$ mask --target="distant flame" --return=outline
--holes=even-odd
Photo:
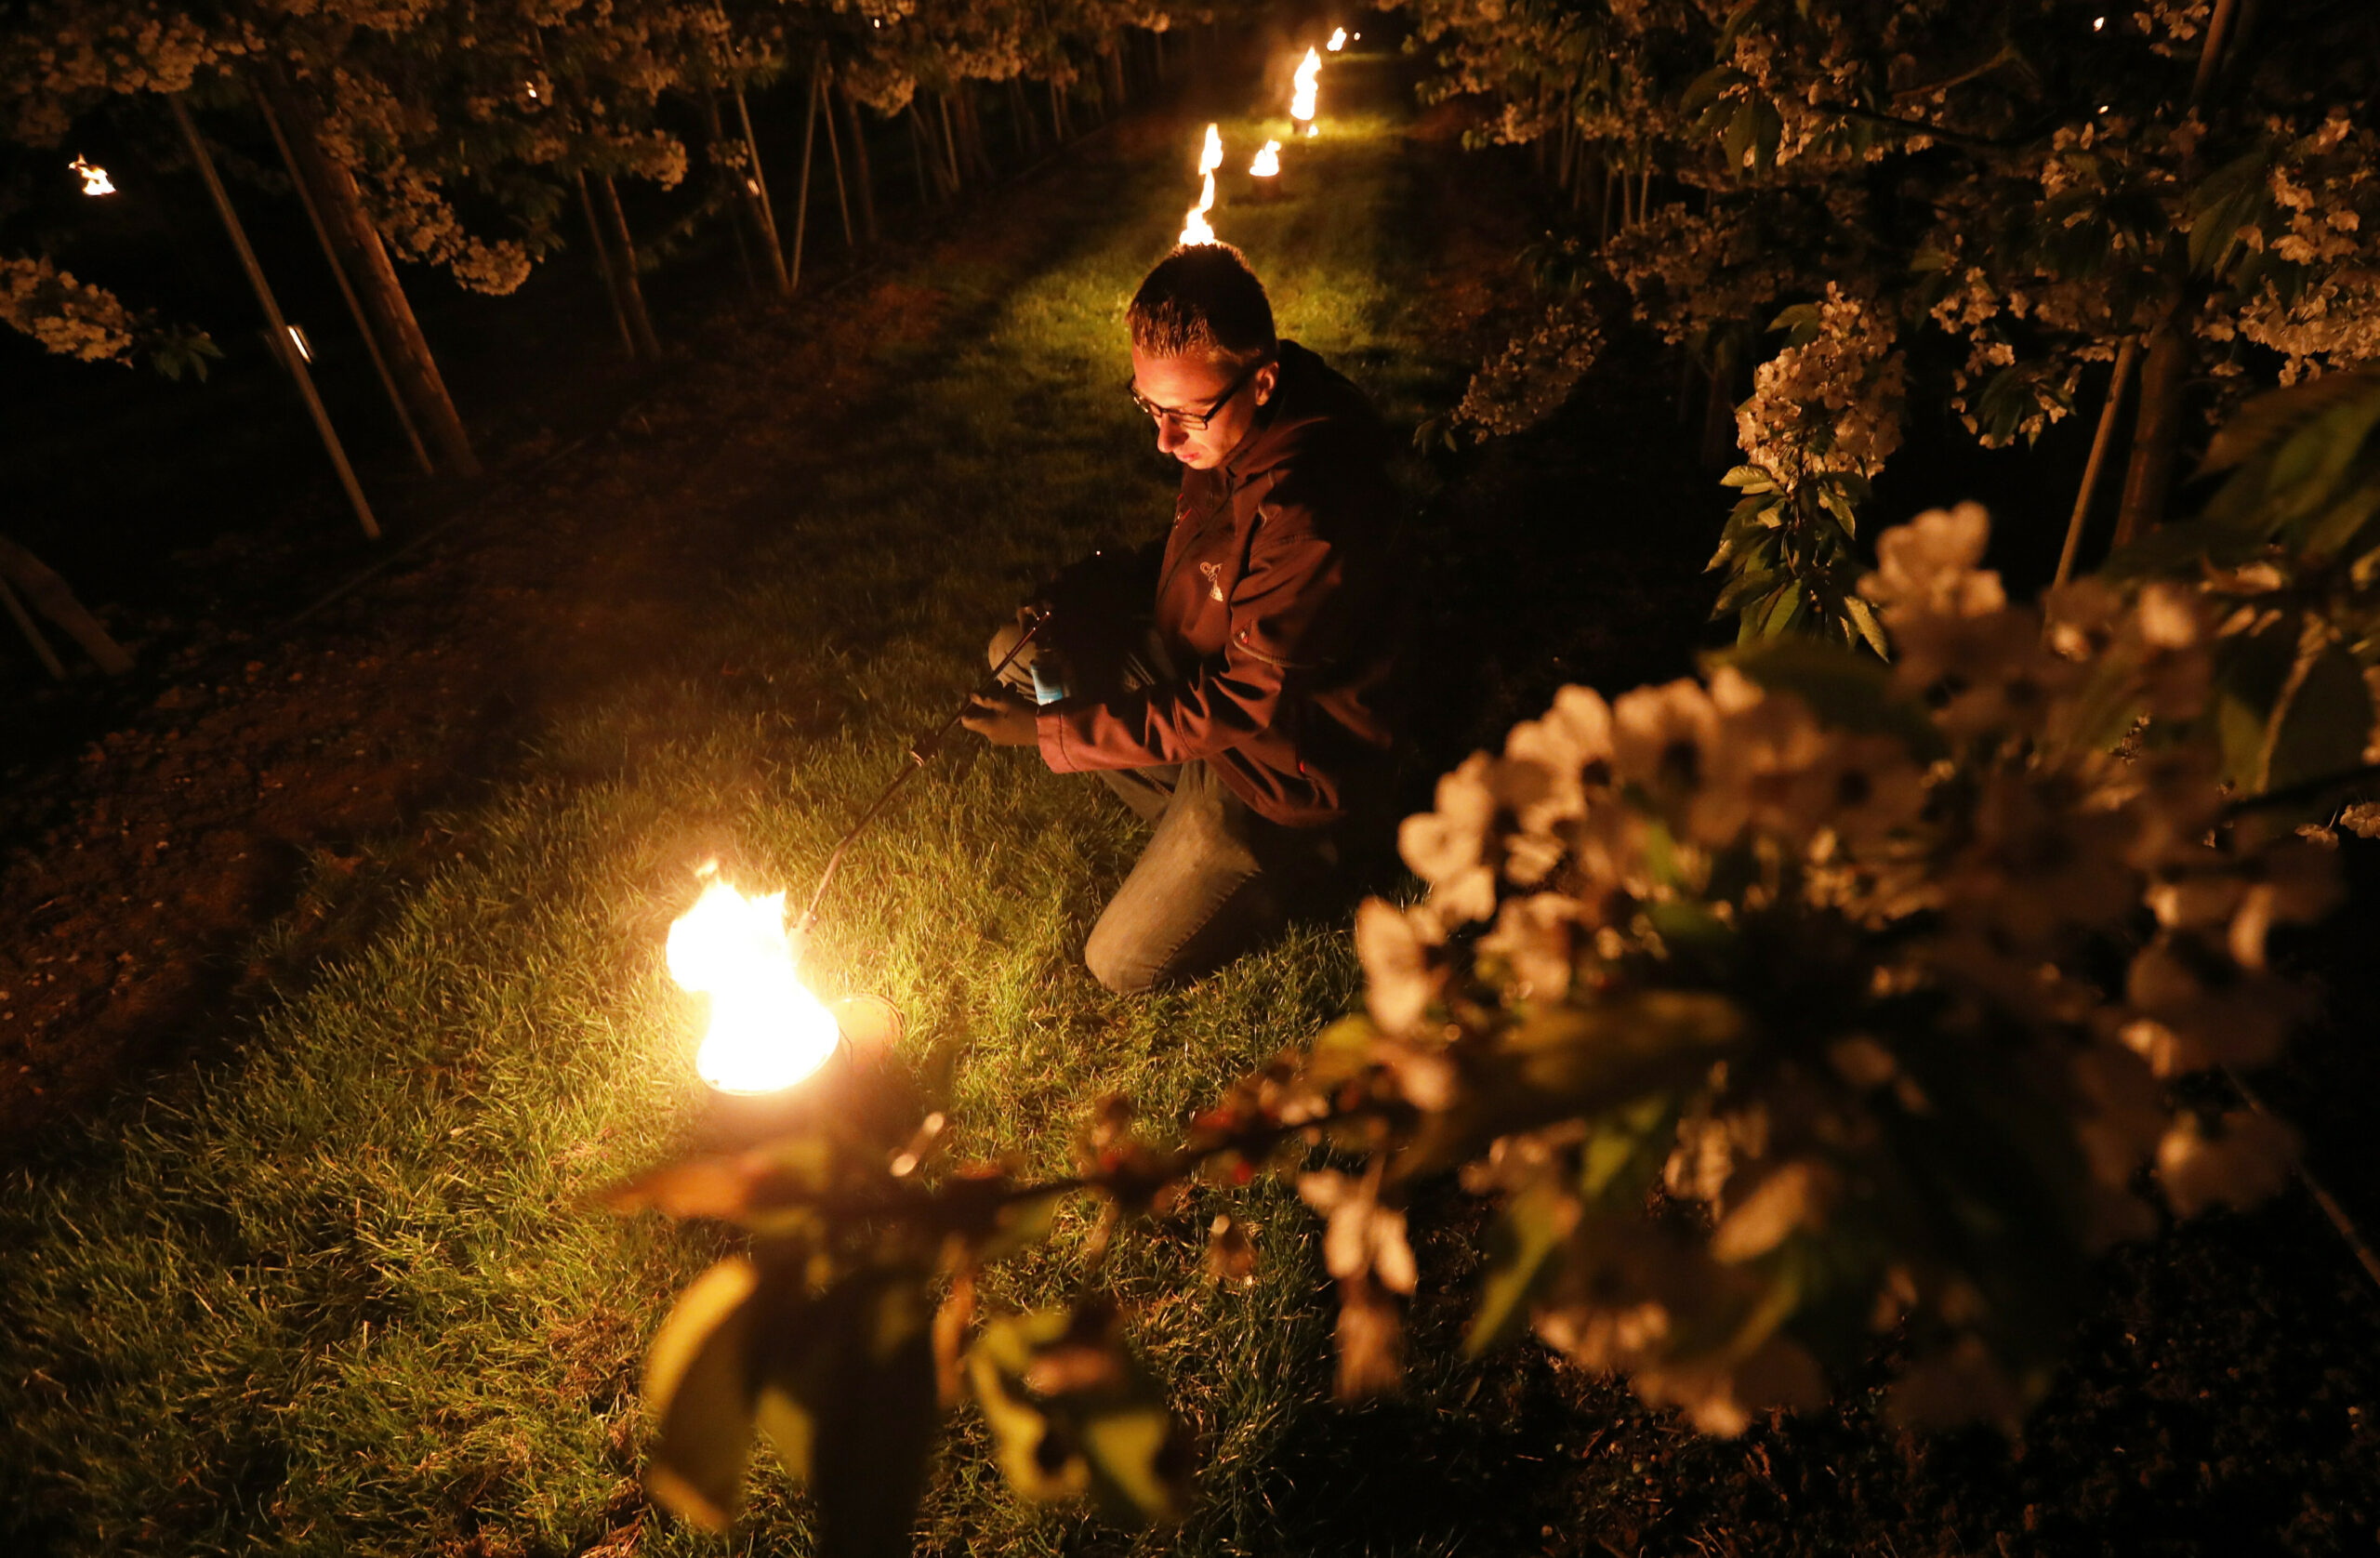
[[[105,168],[90,164],[79,153],[70,164],[70,169],[80,176],[84,181],[83,193],[88,196],[100,196],[117,192]]]
[[[1326,46],[1329,52],[1339,52],[1343,48],[1348,37],[1345,29],[1340,28],[1334,30]]]
[[[672,925],[667,942],[667,967],[681,988],[710,997],[709,1022],[695,1063],[704,1081],[721,1091],[749,1094],[779,1091],[807,1079],[831,1057],[840,1040],[833,1014],[800,982],[785,921],[785,892],[747,897],[723,880],[712,879],[694,906]]]
[[[1203,181],[1201,196],[1197,204],[1185,214],[1185,224],[1177,241],[1180,245],[1211,244],[1218,241],[1205,215],[1212,209],[1216,196],[1215,171],[1222,164],[1223,153],[1218,125],[1210,123],[1206,129],[1199,167]]]
[[[1311,121],[1316,116],[1321,62],[1319,51],[1310,47],[1294,75],[1295,92],[1290,108],[1291,118],[1302,122]]]
[[[1274,177],[1279,173],[1279,141],[1268,139],[1257,154],[1249,170],[1250,175],[1256,177]]]

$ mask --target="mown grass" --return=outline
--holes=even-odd
[[[283,991],[228,1056],[9,1182],[0,1217],[0,1539],[10,1552],[577,1553],[635,1510],[638,1358],[671,1294],[721,1248],[716,1235],[592,1210],[593,1190],[683,1145],[702,1108],[688,1053],[694,1010],[660,970],[662,938],[710,853],[743,885],[807,887],[840,829],[972,679],[983,637],[1035,578],[1091,545],[1156,534],[1171,482],[1123,394],[1122,306],[1195,192],[1186,149],[1181,171],[1124,157],[1091,164],[1058,260],[1020,277],[989,261],[920,278],[957,300],[958,325],[887,362],[895,389],[833,450],[787,440],[782,523],[730,569],[682,640],[650,646],[649,669],[559,717],[492,799],[443,821],[463,850],[436,870],[399,872],[366,947]],[[959,1151],[1059,1168],[1088,1101],[1118,1090],[1165,1122],[1352,1004],[1356,978],[1343,926],[1314,924],[1188,990],[1136,1001],[1106,996],[1079,967],[1080,940],[1137,848],[1139,830],[1102,789],[967,741],[921,779],[848,864],[810,955],[817,984],[885,994],[907,1014],[905,1056],[953,1117]],[[1013,1499],[996,1484],[972,1415],[957,1419],[925,1516],[927,1545],[954,1552],[1275,1552],[1282,1440],[1328,1394],[1327,1297],[1304,1215],[1275,1193],[1242,1198],[1266,1261],[1253,1288],[1223,1294],[1198,1279],[1199,1232],[1213,1208],[1120,1244],[1101,1274],[1203,1440],[1205,1502],[1183,1528],[1135,1537]],[[1267,274],[1286,331],[1350,366],[1404,417],[1442,377],[1399,283],[1415,244],[1404,228],[1391,116],[1339,118],[1326,140],[1291,148],[1302,194],[1267,207],[1225,201],[1215,220]],[[800,1500],[769,1470],[732,1545],[650,1518],[636,1551],[807,1551]],[[1055,1302],[1084,1281],[1078,1217],[1047,1247],[999,1270],[988,1301]],[[1261,135],[1226,124],[1237,165]]]

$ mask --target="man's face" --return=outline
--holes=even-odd
[[[1252,429],[1259,407],[1270,399],[1278,377],[1277,361],[1268,361],[1243,379],[1242,370],[1198,356],[1153,357],[1136,347],[1131,353],[1134,389],[1144,402],[1175,415],[1155,416],[1158,449],[1194,469],[1213,469],[1231,456]],[[1204,429],[1183,425],[1183,416],[1194,420],[1203,413],[1210,417]]]

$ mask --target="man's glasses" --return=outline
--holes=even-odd
[[[1156,420],[1169,423],[1184,431],[1200,431],[1206,429],[1227,404],[1250,383],[1257,374],[1272,359],[1261,358],[1242,372],[1236,379],[1201,413],[1160,406],[1145,398],[1138,390],[1136,384],[1129,380],[1125,388],[1134,405]]]

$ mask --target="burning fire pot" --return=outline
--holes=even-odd
[[[869,994],[822,1001],[801,980],[794,939],[786,925],[785,892],[748,896],[712,874],[696,904],[672,925],[666,950],[669,972],[681,988],[708,997],[709,1010],[695,1067],[712,1094],[708,1137],[729,1148],[823,1125],[899,1140],[912,1128],[918,1100],[895,1052],[903,1017],[890,1002]]]
[[[1269,202],[1280,199],[1286,191],[1279,140],[1267,139],[1257,153],[1247,171],[1248,184],[1252,199],[1259,202]]]

